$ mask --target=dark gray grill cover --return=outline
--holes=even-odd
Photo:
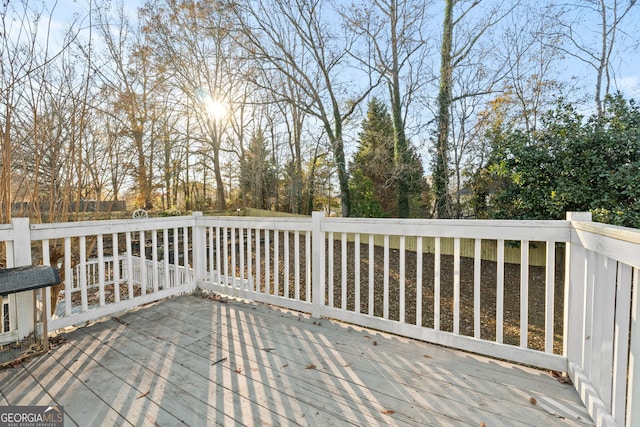
[[[4,269],[0,269],[0,295],[5,295],[13,293],[36,289],[59,284],[60,278],[58,269],[53,267],[40,265],[33,265]]]

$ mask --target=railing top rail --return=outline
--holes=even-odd
[[[168,228],[190,226],[195,224],[194,217],[190,216],[181,216],[179,217],[149,218],[139,219],[109,220],[86,221],[48,224],[33,224],[30,226],[33,240],[51,239],[80,236],[132,231],[143,231]]]
[[[571,222],[562,220],[448,220],[402,219],[337,218],[322,218],[321,231],[368,233],[398,235],[433,237],[470,238],[546,241],[570,242]],[[275,217],[271,218],[255,217],[203,216],[182,216],[178,217],[89,221],[49,224],[34,224],[30,226],[33,239],[50,239],[80,236],[90,234],[102,234],[131,231],[140,231],[197,225],[208,226],[235,227],[297,231],[312,231],[312,217]],[[640,241],[640,232],[634,233],[618,227],[614,230],[600,227],[598,233],[602,230],[614,237],[633,242]],[[574,223],[586,230],[595,230],[592,223]],[[11,224],[0,228],[0,238],[5,228],[10,234]]]
[[[321,231],[369,233],[399,235],[433,237],[467,238],[545,241],[568,242],[570,238],[571,222],[563,220],[454,220],[390,219],[336,218],[331,218],[327,221],[322,221]]]
[[[636,244],[640,245],[640,230],[636,229],[594,222],[572,221],[572,227],[577,230],[589,232],[614,239]]]
[[[640,268],[640,230],[589,222],[573,222],[572,243],[578,244],[586,249],[636,268]]]
[[[295,231],[312,231],[312,221],[311,217],[255,217],[241,216],[237,217],[225,216],[216,217],[212,216],[197,217],[197,225],[220,227],[227,227],[263,229],[269,229]]]
[[[13,224],[0,224],[0,241],[4,241],[13,240]]]

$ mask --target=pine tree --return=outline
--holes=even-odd
[[[420,207],[423,188],[423,169],[419,158],[409,143],[407,164],[396,165],[394,161],[394,129],[392,119],[384,103],[374,97],[369,101],[367,116],[363,121],[358,150],[355,155],[350,166],[350,191],[352,199],[352,216],[361,217],[399,217],[398,196],[398,185],[401,177],[404,185],[408,190],[409,204],[414,212]]]
[[[248,202],[249,206],[261,209],[265,209],[269,208],[269,195],[273,193],[275,189],[275,176],[272,163],[270,162],[271,154],[267,148],[265,139],[262,131],[258,130],[251,138],[244,161],[241,165],[240,169],[241,175],[241,189]]]

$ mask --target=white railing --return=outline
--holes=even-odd
[[[206,260],[195,273],[202,287],[225,294],[281,306],[301,311],[310,312],[314,311],[312,300],[312,269],[319,267],[312,258],[312,223],[310,218],[294,218],[202,217],[198,219],[200,235],[195,234],[206,253]]]
[[[631,295],[636,295],[640,265],[640,232],[592,223],[589,217],[571,216],[565,221],[393,220],[326,218],[319,212],[308,218],[193,217],[33,225],[19,218],[12,226],[0,226],[0,237],[13,257],[7,264],[47,263],[54,247],[64,255],[57,261],[65,278],[59,313],[48,321],[51,329],[80,323],[199,287],[232,296],[268,303],[415,338],[521,363],[569,373],[590,412],[599,425],[640,425],[640,392],[634,388],[640,367],[640,334],[637,330],[638,307]],[[25,240],[33,243],[34,257],[26,253]],[[521,261],[517,264],[506,262],[515,255]],[[482,258],[491,251],[491,260]]]
[[[23,231],[33,243],[34,251],[38,256],[29,262],[49,264],[52,254],[63,253],[56,262],[64,279],[62,289],[51,288],[47,290],[47,312],[49,316],[49,328],[53,330],[94,319],[169,296],[189,291],[195,288],[190,266],[191,262],[193,217],[172,217],[174,218],[115,221],[96,221],[73,223],[32,225],[29,229]],[[50,306],[52,301],[58,308],[53,311]]]
[[[640,231],[592,223],[588,217],[574,217],[568,253],[569,262],[568,283],[566,290],[568,303],[565,308],[565,344],[568,370],[578,391],[597,424],[640,426],[640,382],[634,380],[640,377],[640,333],[638,320],[640,314],[637,297],[640,272]]]
[[[120,290],[118,284],[132,282],[134,290],[138,290],[144,294],[163,289],[173,288],[178,284],[190,282],[190,270],[181,265],[159,263],[148,259],[144,259],[139,256],[132,256],[132,262],[129,268],[128,256],[121,255],[115,263],[113,257],[103,257],[102,266],[97,258],[88,259],[84,265],[76,265],[72,270],[72,278],[71,289],[60,290],[60,300],[53,312],[58,317],[64,317],[66,309],[66,301],[82,299],[83,283],[88,293],[93,290],[98,292],[93,294],[99,296],[88,302],[88,310],[106,305],[105,295],[109,295],[109,288],[112,289],[114,300],[120,302]],[[81,306],[71,306],[71,313],[81,313]]]
[[[208,248],[208,261],[200,275],[203,287],[219,292],[342,320],[428,341],[561,371],[567,368],[559,344],[554,352],[554,337],[558,332],[554,326],[556,243],[567,242],[570,236],[570,223],[566,221],[452,221],[339,219],[316,216],[313,221],[302,219],[206,218],[198,220],[204,227],[202,239]],[[546,321],[536,326],[529,322],[529,284],[528,247],[533,244],[549,247],[547,265],[543,268],[543,292],[541,302]],[[508,244],[521,246],[521,263],[518,290],[522,295],[522,304],[508,308],[521,314],[517,332],[505,317],[505,272],[504,251]],[[473,239],[477,255],[473,258],[472,314],[461,312],[460,243],[462,239]],[[482,285],[493,286],[496,297],[491,306],[481,298],[481,248],[488,243],[499,246],[495,283]],[[450,283],[445,283],[441,270],[443,261],[439,248],[444,239],[453,239],[454,254],[450,262],[453,272]],[[543,347],[537,350],[528,341],[529,329],[534,326],[543,330],[540,334]],[[423,242],[435,238],[435,255],[428,260],[414,254],[423,252]],[[489,310],[495,312],[494,331],[480,327]],[[430,306],[422,299],[427,280],[432,290]],[[461,330],[461,322],[474,324],[468,337]],[[408,295],[407,280],[413,281],[412,295]],[[410,252],[405,249],[409,241],[418,249]],[[411,272],[407,266],[409,256],[413,259]],[[374,240],[383,240],[382,247],[373,244]],[[444,293],[452,294],[445,305]],[[398,264],[390,267],[391,257]]]
[[[96,288],[100,286],[101,280],[103,285],[111,285],[116,283],[116,269],[119,269],[119,276],[121,282],[128,282],[130,274],[128,270],[127,257],[122,254],[114,264],[114,257],[103,257],[103,266],[100,267],[98,258],[88,259],[84,267],[76,265],[73,270],[73,277],[71,291],[76,292],[81,291],[81,276],[83,269],[86,279],[87,289]],[[147,291],[154,291],[154,275],[157,269],[157,285],[159,289],[176,286],[176,278],[177,276],[177,283],[184,283],[187,279],[186,273],[189,271],[182,266],[170,264],[166,268],[164,264],[145,259],[144,260],[139,256],[133,256],[133,269],[131,275],[131,279],[135,286],[144,286]],[[147,270],[144,274],[142,266]],[[178,274],[176,275],[176,269],[178,270]]]

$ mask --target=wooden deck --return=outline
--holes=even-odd
[[[593,425],[573,387],[556,381],[548,373],[340,323],[235,300],[215,300],[193,294],[172,298],[63,334],[67,341],[50,352],[19,367],[0,371],[0,405],[64,405],[67,425],[89,426],[110,425],[208,426],[213,425],[355,425],[372,426],[403,425],[418,426],[437,425],[502,426]]]

